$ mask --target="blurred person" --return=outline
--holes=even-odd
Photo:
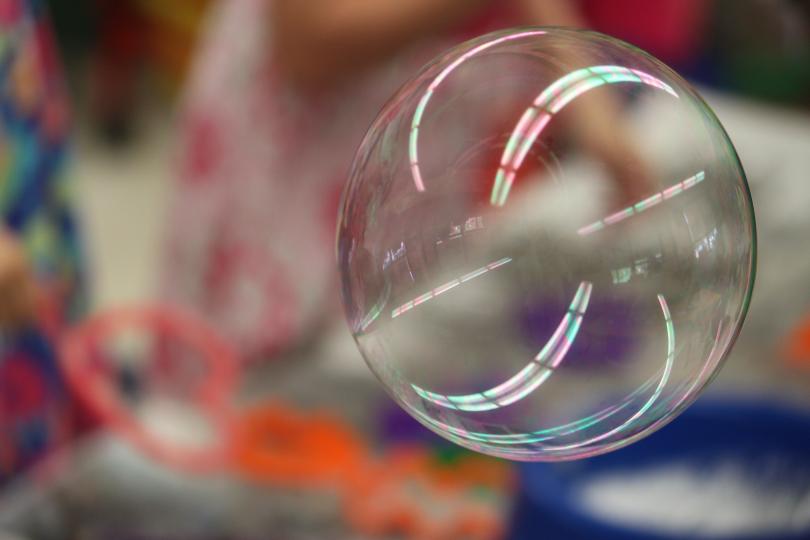
[[[0,483],[12,477],[66,440],[71,429],[68,398],[53,349],[53,340],[67,322],[82,312],[84,299],[78,239],[65,176],[61,173],[67,150],[69,119],[62,77],[43,3],[39,1],[3,0],[0,4],[0,33],[5,37],[0,52],[4,60],[0,88],[0,194],[0,357]]]
[[[372,0],[227,0],[212,8],[207,34],[199,50],[182,113],[180,171],[171,211],[164,284],[165,296],[203,314],[249,358],[264,358],[306,336],[336,303],[328,291],[337,289],[333,268],[334,228],[339,195],[356,147],[375,113],[409,75],[441,49],[488,31],[524,24],[595,27],[659,54],[666,60],[685,62],[696,52],[708,0],[667,0],[651,4],[642,0],[593,1],[539,0],[415,0],[407,2],[379,2]],[[622,135],[616,119],[620,106],[605,93],[579,106],[574,120],[586,146],[610,167],[627,200],[636,200],[644,192],[645,165]]]

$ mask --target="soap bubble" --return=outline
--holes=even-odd
[[[573,459],[602,453],[627,445],[665,424],[693,401],[716,374],[738,335],[751,296],[755,265],[755,229],[753,209],[744,173],[733,147],[717,118],[688,83],[660,62],[632,46],[598,33],[560,29],[524,28],[490,34],[462,44],[436,59],[400,89],[379,114],[360,146],[345,190],[338,231],[338,255],[347,319],[366,362],[399,404],[428,428],[465,447],[505,458],[535,461]]]

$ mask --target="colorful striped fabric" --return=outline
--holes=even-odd
[[[54,301],[47,304],[58,311],[61,321],[78,316],[83,305],[80,249],[76,224],[71,208],[68,180],[62,171],[68,153],[69,113],[66,94],[52,36],[43,2],[39,0],[6,0],[0,4],[0,213],[6,226],[18,236],[25,247],[43,289],[52,294]]]

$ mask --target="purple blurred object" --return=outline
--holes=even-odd
[[[633,328],[641,324],[640,313],[629,303],[613,297],[606,297],[595,290],[591,296],[588,308],[578,335],[566,357],[566,367],[582,368],[607,367],[620,364],[633,351],[637,344]],[[534,298],[526,301],[518,317],[519,328],[531,350],[538,350],[544,346],[559,324],[561,318],[567,311],[568,305],[555,298]]]

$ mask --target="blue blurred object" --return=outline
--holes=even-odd
[[[520,492],[516,504],[510,540],[563,539],[682,540],[686,538],[731,538],[738,539],[810,539],[810,415],[777,403],[736,400],[701,400],[666,428],[620,451],[582,461],[556,464],[523,464],[520,469]],[[756,531],[751,526],[728,528],[726,535],[715,527],[713,535],[694,523],[685,523],[679,531],[671,519],[660,527],[632,525],[640,519],[622,521],[622,516],[605,512],[605,508],[620,508],[611,502],[596,514],[584,500],[583,489],[600,479],[616,479],[613,490],[601,492],[612,497],[625,488],[648,509],[661,494],[662,483],[658,480],[645,501],[638,479],[646,472],[667,474],[688,471],[696,473],[671,485],[673,494],[682,495],[691,477],[695,486],[707,488],[692,490],[693,497],[683,497],[673,504],[658,506],[658,515],[677,516],[682,506],[705,509],[703,518],[712,519],[723,505],[730,505],[738,492],[742,498],[747,491],[756,495],[745,500],[749,505],[759,499],[768,503],[762,512],[772,526],[783,514],[772,512],[774,503],[787,503],[786,516],[792,514],[782,527],[764,526]],[[730,478],[750,482],[750,489],[735,490],[741,483],[728,482]],[[756,520],[752,512],[738,512],[740,519]],[[718,489],[727,492],[729,497],[716,496]]]

